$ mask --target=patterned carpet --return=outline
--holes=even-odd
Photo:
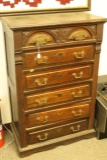
[[[107,160],[107,139],[99,140],[98,140],[95,138],[89,139],[85,139],[75,143],[69,145],[63,146],[58,146],[57,148],[47,151],[33,154],[30,156],[24,158],[20,158],[18,154],[16,146],[14,141],[9,145],[5,148],[6,145],[12,141],[12,137],[9,132],[5,131],[5,143],[4,147],[0,148],[0,160],[20,160],[18,159],[27,160]],[[5,155],[2,154],[6,153],[5,154]]]

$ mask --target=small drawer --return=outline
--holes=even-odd
[[[77,82],[82,80],[86,80],[87,79],[92,78],[93,65],[83,65],[85,66],[80,66],[72,67],[65,69],[56,70],[46,73],[48,72],[40,74],[25,75],[25,82],[26,86],[25,89],[32,89],[37,88],[44,87],[48,86],[53,85],[64,83],[68,83]]]
[[[85,98],[91,97],[91,85],[89,84],[84,84],[82,85],[78,85],[71,87],[63,89],[55,90],[52,92],[48,92],[42,93],[42,92],[37,94],[31,95],[26,96],[25,99],[26,104],[25,105],[25,109],[37,108],[40,107],[44,106],[58,103],[62,102],[71,101],[71,100],[74,101],[79,100]]]
[[[79,103],[71,105],[66,107],[66,106],[62,108],[50,110],[48,111],[37,113],[27,115],[27,119],[28,127],[30,126],[39,125],[49,124],[55,122],[53,123],[57,122],[64,121],[71,119],[71,120],[80,118],[87,117],[90,115],[90,107],[91,107],[89,102],[85,103],[87,102],[83,103]]]
[[[24,68],[32,68],[37,67],[35,68],[45,67],[51,65],[55,65],[65,63],[77,62],[93,60],[94,58],[94,45],[89,45],[85,46],[75,47],[70,48],[66,48],[53,50],[43,51],[40,52],[40,56],[38,59],[38,53],[36,52],[30,52],[23,54],[23,63]]]
[[[78,132],[83,131],[87,129],[88,129],[88,120],[80,120],[82,121],[73,122],[75,123],[71,123],[64,125],[59,126],[61,127],[57,126],[59,127],[55,127],[44,130],[36,132],[27,133],[27,136],[28,144],[38,143],[41,142],[52,139],[59,137],[64,136],[71,134],[77,133]]]

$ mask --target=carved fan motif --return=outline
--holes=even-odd
[[[74,29],[76,30],[72,30],[74,31],[70,34],[68,39],[70,40],[74,40],[79,41],[91,38],[92,36],[90,32],[85,29]]]
[[[27,39],[26,44],[26,45],[30,46],[34,45],[33,46],[38,44],[42,45],[54,43],[54,38],[49,34],[45,32],[38,32],[34,34]]]

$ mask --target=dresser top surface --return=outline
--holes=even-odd
[[[82,24],[80,23],[84,24],[91,23],[106,22],[107,20],[107,18],[104,18],[99,16],[93,15],[87,12],[75,12],[71,13],[72,12],[68,13],[59,13],[43,14],[27,15],[13,16],[1,17],[1,19],[3,22],[3,23],[7,24],[8,27],[12,29],[27,28],[31,27],[48,26],[60,25],[64,24],[62,25],[77,24]]]

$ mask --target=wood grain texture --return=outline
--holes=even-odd
[[[13,119],[12,128],[18,148],[19,153],[23,157],[39,151],[43,151],[60,144],[71,142],[82,139],[83,138],[95,136],[95,131],[93,130],[94,122],[95,105],[99,58],[101,48],[103,29],[103,25],[106,19],[83,12],[84,13],[65,13],[45,14],[14,16],[2,17],[1,20],[2,20],[5,34],[6,45],[8,65],[8,74],[10,82],[10,92],[12,111]],[[11,41],[9,41],[9,37],[11,37]]]

